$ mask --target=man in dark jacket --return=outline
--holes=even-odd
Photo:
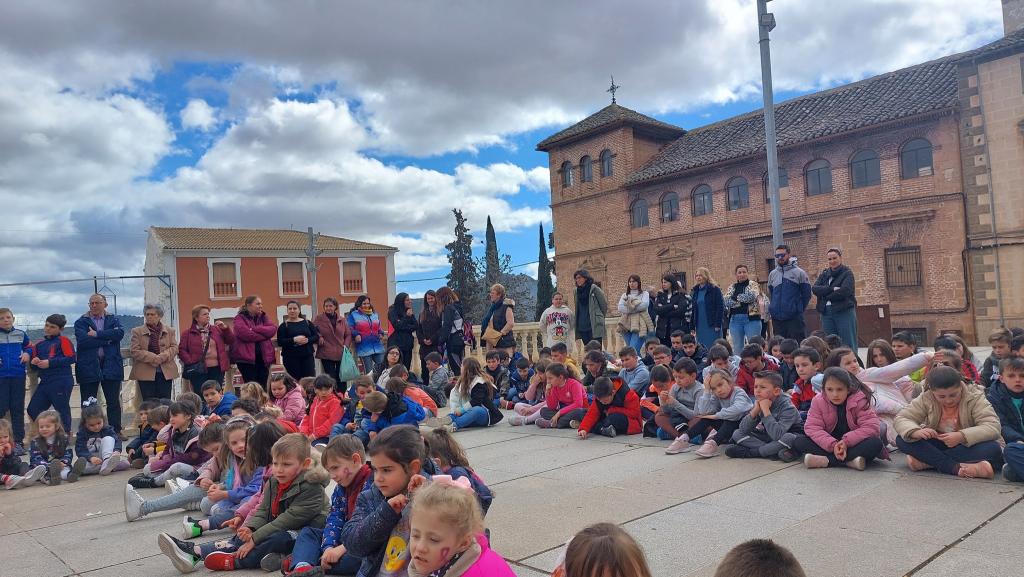
[[[75,370],[82,402],[91,397],[98,397],[98,390],[102,386],[105,402],[108,423],[120,437],[122,428],[121,417],[120,390],[124,375],[124,369],[120,345],[125,332],[118,318],[112,315],[106,314],[107,303],[104,295],[96,293],[89,298],[89,311],[74,322],[74,327],[78,350]]]
[[[769,275],[768,285],[770,301],[769,308],[774,334],[802,341],[806,335],[804,312],[810,300],[812,292],[808,276],[805,271],[798,266],[793,258],[788,245],[780,244],[774,249],[777,266]]]
[[[822,328],[827,334],[835,334],[839,336],[846,347],[857,350],[857,336],[855,282],[854,274],[850,268],[842,264],[842,254],[838,248],[830,248],[827,253],[828,266],[818,277],[811,290],[817,299],[816,307],[821,316]]]

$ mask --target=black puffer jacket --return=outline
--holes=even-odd
[[[656,325],[656,335],[663,341],[667,341],[673,331],[679,330],[690,332],[693,328],[692,324],[693,312],[692,300],[687,293],[680,291],[669,294],[660,290],[655,299],[654,309],[657,316]]]
[[[856,306],[855,289],[855,279],[852,270],[844,264],[834,271],[830,268],[826,268],[818,277],[811,290],[817,299],[816,308],[822,314],[826,312],[826,303],[832,303],[827,309],[832,312],[840,312]]]

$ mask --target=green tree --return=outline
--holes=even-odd
[[[455,237],[453,241],[446,245],[447,255],[451,268],[446,277],[448,281],[448,286],[457,293],[462,303],[464,315],[478,323],[480,319],[480,311],[483,299],[478,271],[478,264],[472,253],[472,246],[473,238],[466,224],[466,219],[460,209],[452,209],[456,222],[454,231]]]
[[[486,226],[486,242],[484,262],[484,283],[486,290],[499,281],[500,276],[504,271],[497,247],[495,231],[490,218],[488,215]]]
[[[539,250],[537,274],[537,281],[535,315],[534,320],[539,322],[542,312],[550,303],[555,290],[551,278],[551,264],[548,258],[543,225],[539,225]]]

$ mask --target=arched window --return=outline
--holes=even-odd
[[[863,150],[856,153],[851,159],[850,164],[850,168],[852,188],[858,188],[877,185],[880,184],[880,162],[877,153],[873,150]]]
[[[808,164],[805,171],[806,187],[806,195],[813,196],[832,193],[833,192],[831,167],[827,160],[819,159]]]
[[[749,196],[748,183],[746,179],[742,177],[738,177],[729,181],[727,187],[728,211],[749,207]]]
[[[789,186],[788,179],[788,173],[785,168],[779,167],[778,172],[779,188],[781,189]],[[768,173],[766,171],[763,177],[763,185],[765,204],[770,204]]]
[[[640,228],[647,227],[649,223],[648,210],[648,204],[646,200],[641,198],[633,202],[630,210],[631,214],[631,224],[632,228]]]
[[[661,222],[669,222],[677,220],[679,215],[679,202],[678,195],[674,192],[668,192],[663,197],[661,201]]]
[[[901,170],[901,178],[906,179],[915,178],[919,176],[928,176],[933,174],[932,144],[927,140],[919,138],[910,141],[905,144],[900,154]]]
[[[613,155],[611,151],[606,149],[600,153],[601,173],[602,178],[612,176],[613,172]]]
[[[692,211],[693,216],[701,216],[713,213],[712,194],[712,190],[708,185],[702,184],[694,189],[692,195],[692,202],[693,206]]]
[[[585,155],[580,160],[580,178],[581,182],[592,182],[592,161],[590,155]]]
[[[565,187],[569,187],[573,185],[572,164],[566,160],[561,166],[560,170],[561,174],[562,186]]]

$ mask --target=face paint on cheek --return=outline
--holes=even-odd
[[[443,547],[440,553],[440,559],[441,561],[445,561],[449,558],[450,548],[446,547]]]

